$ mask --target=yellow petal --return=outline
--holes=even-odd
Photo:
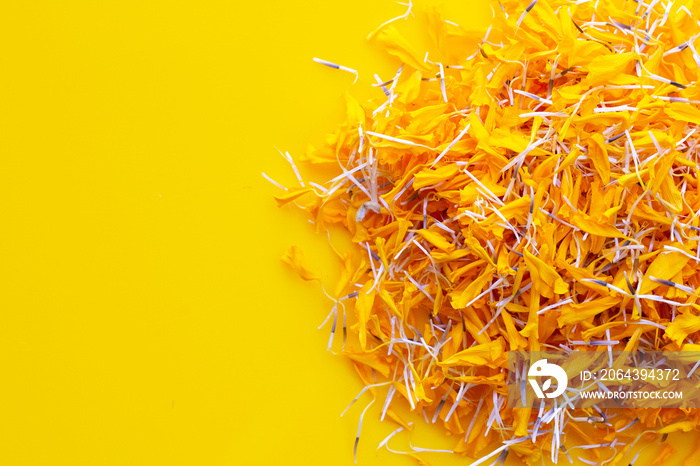
[[[592,161],[595,168],[604,183],[607,184],[610,182],[610,163],[608,153],[605,142],[605,140],[601,133],[595,133],[590,138],[589,151],[588,156]]]
[[[301,249],[296,246],[291,246],[281,258],[284,263],[288,265],[303,279],[308,281],[311,280],[320,280],[319,277],[302,265],[303,253]]]
[[[472,366],[491,365],[503,355],[504,349],[504,340],[500,337],[498,339],[485,344],[476,345],[458,353],[443,361],[436,363],[442,367],[465,366]]]
[[[601,223],[592,219],[591,217],[579,211],[574,214],[571,219],[573,224],[585,232],[590,234],[607,238],[611,237],[626,238],[626,237],[622,232],[612,225]]]
[[[696,316],[687,314],[681,314],[676,316],[674,320],[668,325],[665,331],[665,336],[680,346],[687,336],[700,330],[700,316]]]
[[[422,237],[429,242],[434,246],[443,251],[449,253],[455,250],[455,246],[446,240],[443,235],[434,231],[423,229],[417,231],[417,233]]]
[[[300,197],[310,192],[313,192],[313,188],[309,187],[303,188],[291,188],[283,194],[278,196],[274,196],[274,198],[277,202],[280,207],[299,198]]]
[[[583,321],[619,304],[621,300],[621,297],[611,296],[607,296],[590,301],[577,304],[570,304],[563,307],[557,320],[559,326],[572,325]]]
[[[387,26],[378,31],[373,35],[371,40],[375,41],[381,45],[383,50],[393,56],[397,57],[404,63],[417,70],[426,72],[430,70],[430,67],[420,59],[418,54],[409,43],[398,31],[394,26]]]
[[[370,280],[359,290],[355,308],[357,315],[359,327],[359,339],[361,347],[364,349],[366,348],[367,335],[368,331],[367,326],[374,302],[376,286],[373,290],[374,281]]]
[[[622,73],[624,73],[630,64],[637,58],[637,54],[632,51],[627,53],[618,53],[599,56],[592,60],[588,65],[589,73],[587,79],[588,83],[592,86],[597,86],[601,84],[609,82]]]
[[[685,121],[700,125],[700,110],[694,106],[682,103],[675,102],[669,104],[663,111],[671,118],[678,120]]]
[[[534,288],[543,296],[549,298],[553,297],[553,293],[560,294],[566,293],[569,289],[568,285],[557,272],[554,267],[546,263],[525,249],[524,254],[524,260],[530,272]]]
[[[652,276],[658,279],[666,280],[670,280],[679,273],[688,262],[690,258],[685,255],[678,252],[669,252],[659,254],[647,269],[642,283],[640,287],[640,294],[647,294],[661,285],[648,277]]]

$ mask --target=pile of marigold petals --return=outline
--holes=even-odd
[[[333,292],[333,335],[347,322],[347,339],[342,346],[382,408],[382,416],[409,427],[392,407],[401,402],[456,436],[454,451],[473,457],[487,455],[494,440],[504,445],[488,462],[512,452],[537,465],[542,457],[565,457],[577,445],[602,445],[570,454],[615,464],[628,464],[634,447],[670,432],[695,430],[700,419],[695,410],[659,409],[580,412],[562,410],[545,425],[538,409],[507,409],[505,378],[507,352],[521,350],[601,351],[614,350],[700,350],[700,321],[697,290],[700,285],[700,189],[697,166],[700,117],[700,57],[692,42],[700,35],[698,8],[689,1],[540,1],[492,3],[493,22],[486,35],[472,46],[474,33],[429,12],[430,33],[440,54],[423,57],[399,32],[400,20],[384,24],[370,38],[403,63],[395,76],[382,84],[382,97],[363,105],[347,95],[347,120],[322,148],[310,150],[303,160],[337,167],[338,176],[331,181],[287,189],[276,201],[302,203],[320,232],[333,224],[345,227],[358,247],[340,255],[341,279]],[[301,264],[300,251],[293,247],[283,259],[308,279],[318,278]],[[612,342],[605,347],[580,344],[593,340]],[[661,457],[671,456],[674,448],[667,444]]]

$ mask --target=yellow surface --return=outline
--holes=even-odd
[[[377,91],[369,88],[374,71],[388,79],[397,65],[366,43],[363,37],[378,24],[405,11],[403,6],[387,1],[234,2],[230,1],[116,1],[4,2],[0,9],[0,223],[0,465],[147,465],[352,464],[352,444],[365,397],[342,418],[338,415],[362,387],[346,362],[325,352],[328,333],[316,329],[331,307],[315,286],[299,281],[278,259],[290,245],[301,245],[314,268],[330,283],[336,270],[324,237],[315,236],[303,217],[291,209],[277,209],[271,197],[277,190],[262,179],[261,171],[288,185],[295,179],[274,146],[298,156],[308,142],[318,143],[342,118],[344,92],[351,88],[361,99]],[[395,426],[376,422],[378,408],[368,411],[359,452],[360,465],[413,464],[409,459],[374,449]],[[352,76],[311,63],[313,55],[357,68],[363,79],[352,88]],[[449,447],[438,432],[420,425],[413,444],[425,447]],[[483,21],[485,11],[474,1],[453,10],[455,22]],[[463,459],[429,453],[424,457],[435,464],[465,464]],[[406,448],[408,437],[397,437],[395,448]]]

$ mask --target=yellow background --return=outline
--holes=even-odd
[[[317,144],[342,119],[345,90],[365,99],[378,91],[369,87],[374,72],[388,80],[398,64],[372,48],[363,38],[378,24],[405,11],[405,7],[388,1],[126,1],[2,2],[0,13],[0,465],[145,465],[352,464],[352,444],[366,396],[341,419],[339,414],[362,387],[346,361],[325,352],[329,331],[316,329],[331,307],[317,287],[298,280],[278,259],[291,244],[303,247],[311,265],[331,284],[335,272],[325,237],[315,235],[303,216],[290,208],[278,209],[271,197],[278,190],[261,178],[261,171],[290,186],[295,179],[274,146],[298,156],[310,141]],[[358,455],[361,465],[413,464],[411,460],[374,448],[395,426],[377,421],[378,406],[368,412]],[[454,21],[481,25],[491,14],[477,1],[452,7]],[[353,87],[352,76],[312,63],[314,55],[359,69],[362,79]],[[438,432],[419,426],[415,446],[450,448]],[[464,459],[428,453],[425,458],[437,464],[464,464]],[[396,448],[406,448],[408,436],[396,437]]]

